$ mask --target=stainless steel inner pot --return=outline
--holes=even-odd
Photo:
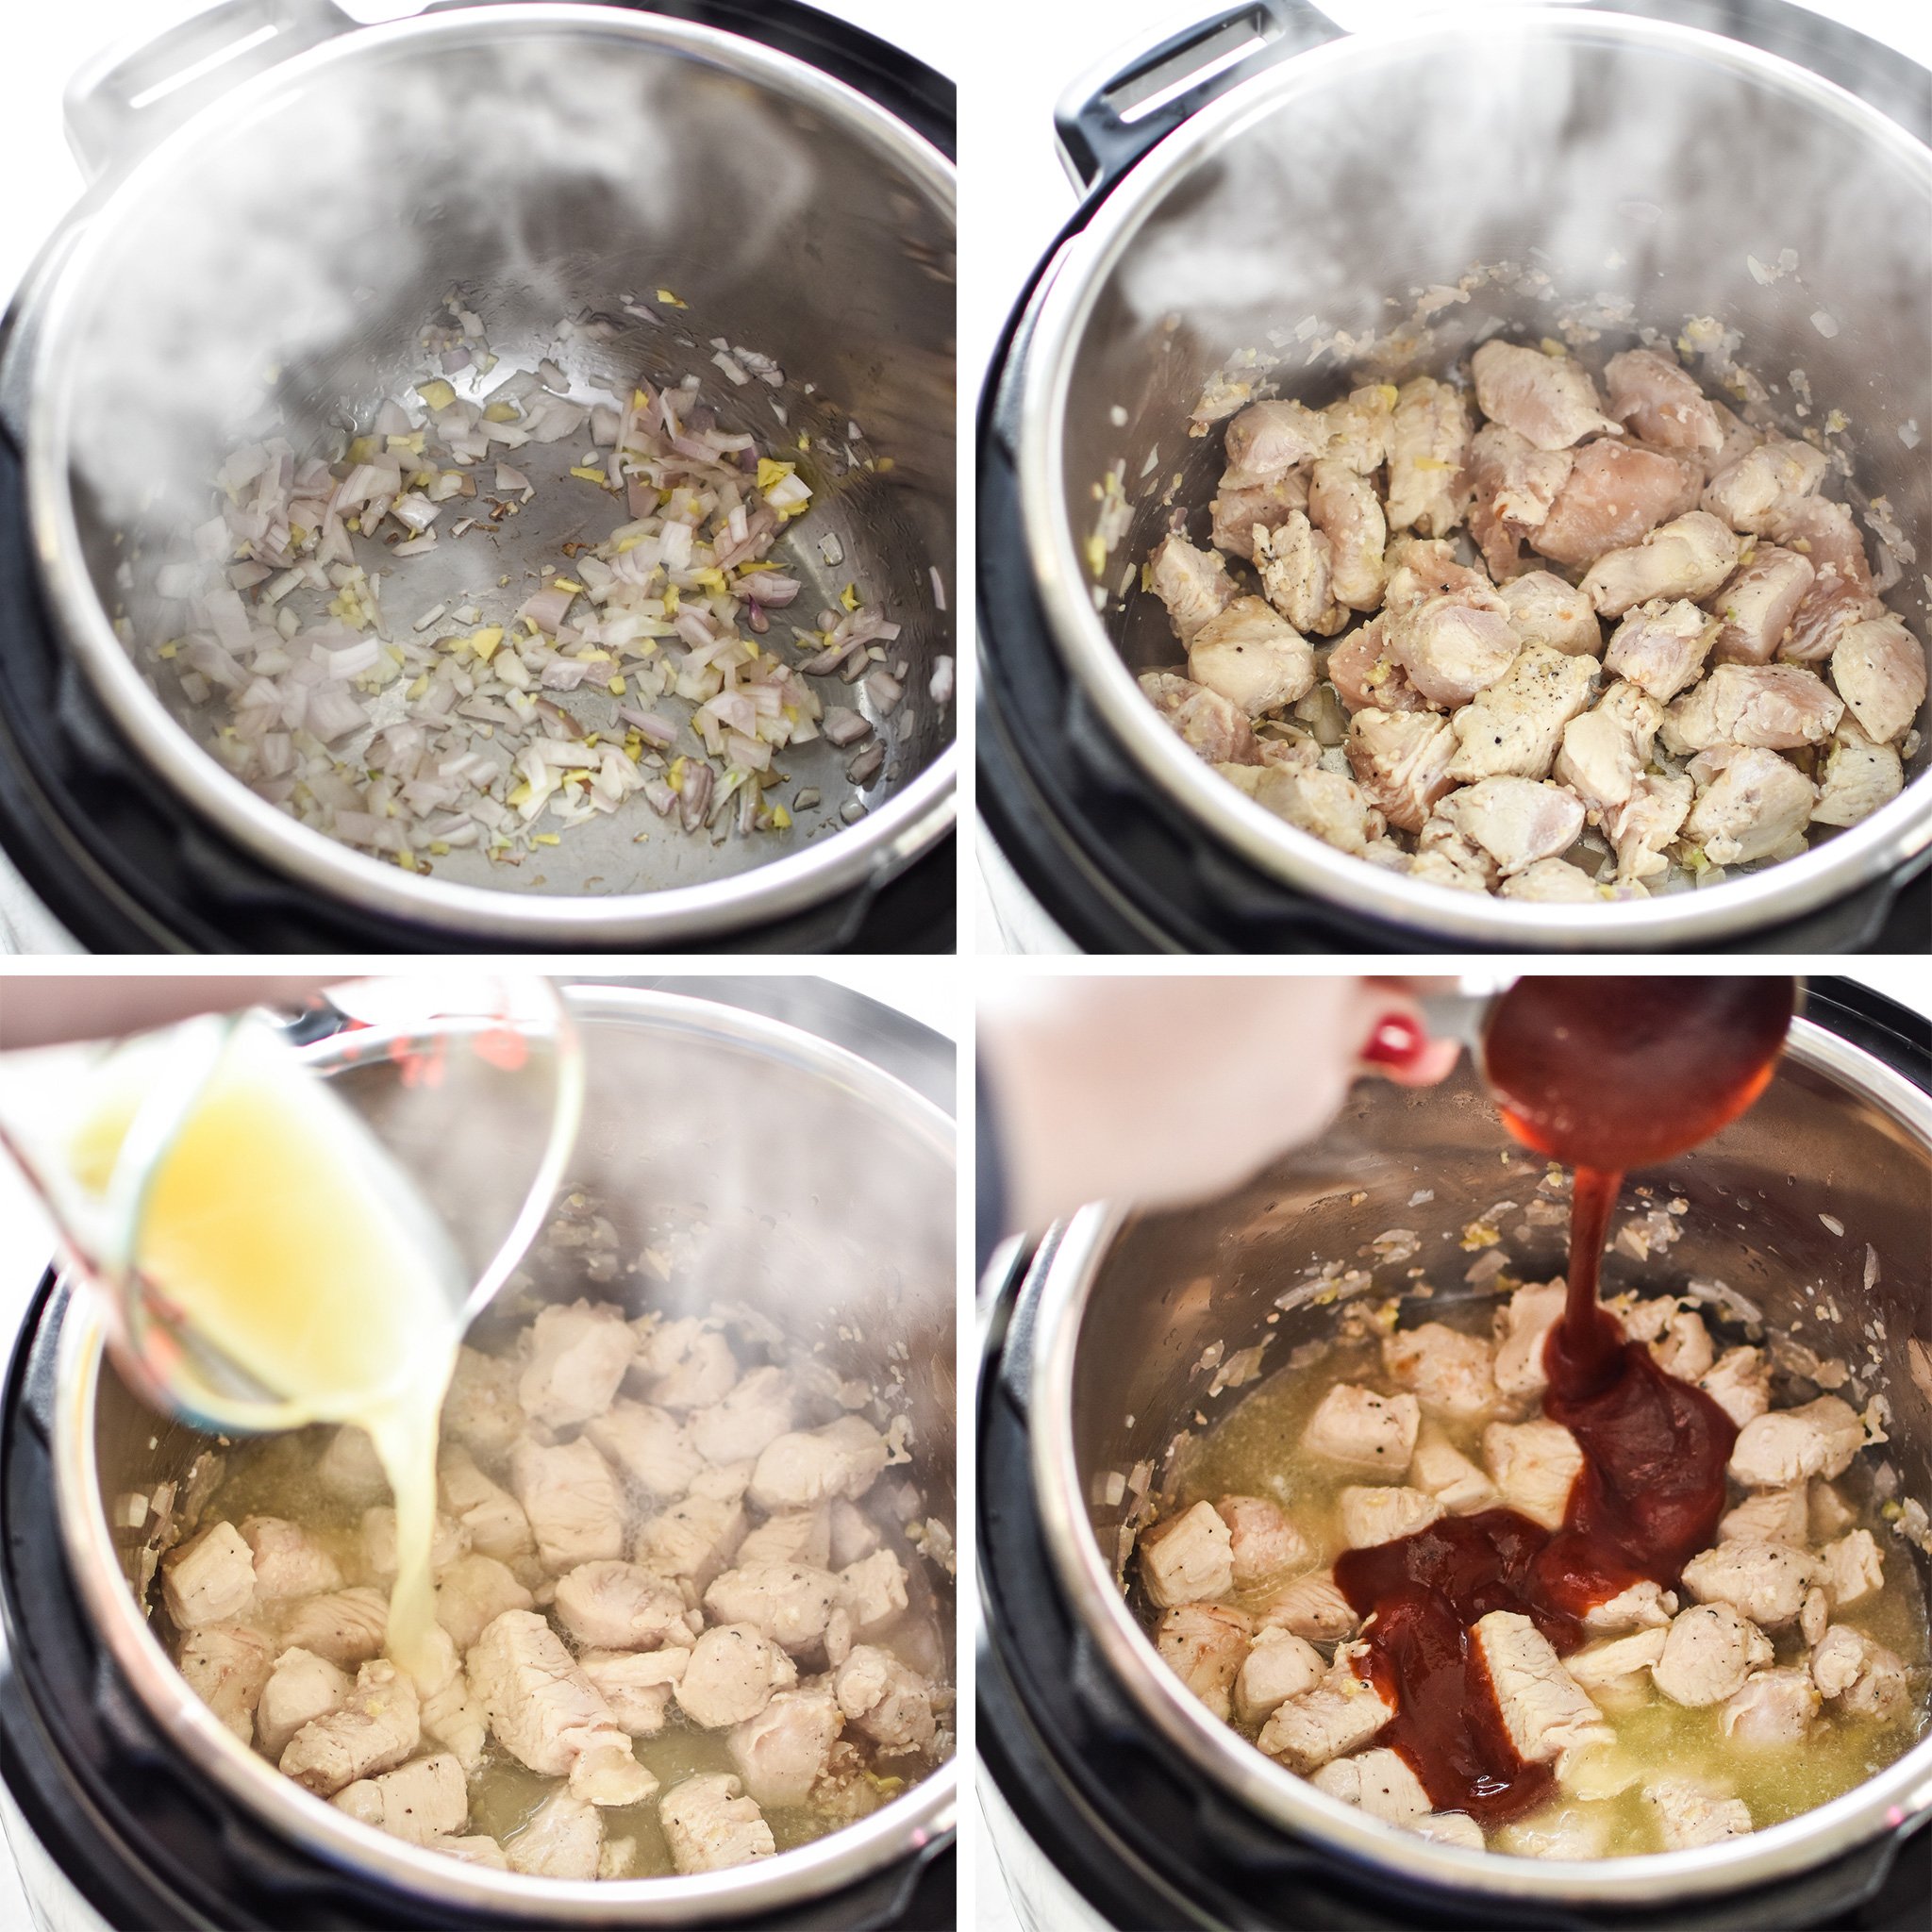
[[[665,993],[582,987],[569,994],[583,1032],[589,1071],[583,1132],[563,1190],[594,1195],[633,1258],[658,1215],[696,1213],[708,1227],[703,1280],[683,1290],[691,1313],[733,1307],[776,1327],[782,1350],[805,1354],[891,1394],[911,1419],[910,1465],[891,1473],[917,1486],[924,1514],[955,1524],[954,1128],[939,1110],[875,1067],[814,1037],[734,1008]],[[524,1923],[662,1924],[751,1915],[825,1894],[927,1844],[954,1824],[958,1773],[950,1760],[871,1816],[807,1845],[738,1869],[689,1876],[586,1883],[525,1877],[441,1857],[364,1825],[285,1778],[216,1721],[174,1668],[129,1586],[108,1510],[114,1496],[182,1475],[211,1440],[141,1405],[104,1357],[105,1325],[85,1293],[76,1293],[67,1314],[57,1371],[55,1484],[67,1551],[84,1603],[122,1674],[189,1767],[293,1841],[335,1864],[375,1872],[401,1891],[449,1907],[490,1908]],[[530,1267],[541,1291],[569,1300],[587,1291],[582,1266],[538,1251]],[[920,1564],[936,1588],[916,1612],[932,1616],[951,1664],[955,1617],[952,1580]],[[360,1079],[394,1077],[368,1061],[382,1034],[354,1034]],[[623,1272],[588,1291],[642,1301],[635,1277]],[[323,1065],[337,1065],[343,1050],[328,1041],[309,1051]]]
[[[324,41],[233,88],[144,154],[117,161],[42,261],[0,383],[27,453],[30,518],[54,620],[110,713],[163,782],[258,858],[351,905],[503,941],[654,941],[729,930],[800,910],[896,870],[941,837],[953,816],[952,709],[928,694],[935,659],[956,648],[931,576],[954,584],[954,193],[951,165],[906,125],[831,74],[728,33],[649,13],[592,6],[490,6],[359,29],[323,0],[292,9]],[[906,698],[875,724],[888,754],[881,776],[857,789],[843,775],[851,756],[818,741],[780,765],[824,802],[772,835],[688,837],[641,804],[564,832],[560,846],[513,868],[458,850],[418,875],[311,831],[238,783],[208,750],[225,710],[191,705],[144,650],[133,658],[112,628],[124,611],[142,641],[167,636],[154,573],[209,513],[210,480],[226,452],[262,434],[284,434],[302,456],[422,375],[419,339],[453,291],[483,318],[500,363],[481,387],[554,356],[579,395],[697,373],[724,428],[750,431],[801,460],[815,505],[776,554],[808,580],[775,632],[812,622],[852,581],[901,623]],[[398,629],[445,599],[508,618],[572,535],[601,541],[623,510],[568,476],[585,438],[520,450],[539,494],[494,537],[476,530],[390,569]],[[718,337],[774,358],[786,380],[736,387],[711,360]],[[96,137],[100,99],[70,104],[74,125]],[[831,682],[827,701],[874,710],[859,688]],[[603,692],[563,699],[596,729]]]
[[[1226,1413],[1244,1391],[1208,1394],[1220,1360],[1266,1338],[1263,1376],[1284,1366],[1292,1348],[1333,1332],[1334,1308],[1305,1304],[1267,1325],[1275,1299],[1322,1261],[1370,1269],[1369,1241],[1397,1226],[1422,1234],[1420,1254],[1378,1269],[1374,1293],[1406,1293],[1407,1266],[1425,1265],[1441,1305],[1468,1295],[1459,1230],[1503,1199],[1524,1204],[1546,1164],[1515,1146],[1467,1065],[1443,1087],[1420,1091],[1361,1082],[1331,1133],[1225,1199],[1185,1212],[1136,1219],[1096,1206],[1073,1220],[1047,1269],[1035,1326],[1032,1383],[1033,1474],[1056,1573],[1111,1674],[1170,1745],[1263,1818],[1357,1864],[1446,1887],[1574,1903],[1657,1901],[1750,1887],[1809,1868],[1932,1811],[1932,1735],[1852,1792],[1785,1823],[1707,1850],[1584,1862],[1534,1860],[1442,1847],[1373,1820],[1288,1772],[1209,1715],[1166,1667],[1124,1599],[1115,1570],[1127,1498],[1105,1505],[1106,1475],[1150,1460],[1159,1489],[1177,1433]],[[1702,1147],[1635,1183],[1689,1202],[1680,1240],[1641,1266],[1613,1253],[1604,1266],[1607,1291],[1721,1281],[1761,1311],[1764,1328],[1851,1366],[1855,1404],[1880,1392],[1890,1405],[1890,1443],[1862,1459],[1893,1471],[1901,1497],[1932,1500],[1932,1316],[1924,1289],[1932,1233],[1932,1097],[1822,1027],[1799,1021],[1773,1085],[1746,1116]],[[1520,1279],[1562,1273],[1568,1241],[1561,1226],[1514,1235],[1505,1216],[1505,1242]],[[1932,1557],[1901,1539],[1888,1541],[1885,1557],[1932,1581]],[[1864,1289],[1868,1254],[1876,1259],[1875,1286]]]
[[[1884,493],[1915,553],[1890,601],[1925,636],[1932,538],[1932,474],[1912,439],[1932,426],[1932,152],[1861,100],[1793,65],[1707,32],[1592,10],[1507,10],[1347,37],[1288,59],[1234,87],[1134,166],[1048,270],[1019,382],[1019,481],[1028,553],[1057,644],[1109,726],[1153,782],[1260,870],[1312,895],[1447,939],[1505,946],[1662,946],[1720,940],[1791,918],[1890,874],[1932,841],[1932,750],[1918,751],[1903,796],[1803,856],[1699,891],[1626,905],[1543,906],[1459,894],[1351,859],[1252,804],[1189,751],[1141,698],[1133,677],[1179,656],[1158,600],[1121,585],[1164,531],[1170,502],[1206,506],[1223,466],[1220,425],[1191,439],[1187,422],[1208,378],[1247,349],[1287,395],[1323,405],[1347,387],[1333,354],[1310,364],[1307,344],[1335,334],[1384,335],[1410,315],[1417,292],[1506,261],[1548,279],[1489,284],[1439,313],[1390,373],[1443,372],[1488,328],[1540,340],[1563,304],[1627,297],[1636,322],[1604,326],[1596,355],[1634,344],[1636,324],[1675,332],[1693,315],[1742,331],[1738,360],[1765,381],[1787,430],[1844,411],[1857,502]],[[1132,526],[1106,561],[1102,610],[1085,549],[1097,523],[1096,485],[1117,467],[1133,504]],[[1772,265],[1793,248],[1799,272],[1760,284],[1746,258]],[[1793,368],[1810,383],[1809,418],[1794,415]]]

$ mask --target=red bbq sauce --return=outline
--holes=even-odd
[[[1575,1167],[1566,1309],[1545,1342],[1545,1416],[1570,1429],[1585,1456],[1561,1527],[1553,1533],[1507,1508],[1444,1519],[1408,1537],[1337,1558],[1336,1585],[1369,1624],[1367,1672],[1398,1708],[1378,1740],[1406,1758],[1438,1809],[1465,1810],[1489,1829],[1537,1809],[1555,1786],[1552,1767],[1524,1762],[1509,1740],[1470,1627],[1498,1608],[1526,1614],[1561,1655],[1581,1644],[1584,1613],[1642,1579],[1675,1587],[1684,1562],[1712,1541],[1725,1498],[1725,1469],[1737,1431],[1727,1415],[1701,1391],[1666,1374],[1597,1302],[1597,1274],[1608,1221],[1624,1172],[1679,1155],[1740,1116],[1769,1082],[1795,1005],[1790,978],[1575,978],[1540,975],[1520,980],[1493,1008],[1484,1040],[1485,1067],[1509,1129],[1529,1147]]]

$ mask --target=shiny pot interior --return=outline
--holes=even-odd
[[[707,1245],[692,1285],[652,1289],[649,1305],[675,1312],[719,1312],[769,1338],[776,1356],[810,1356],[843,1375],[868,1380],[910,1419],[910,1462],[881,1480],[908,1485],[909,1514],[955,1524],[954,1130],[945,1116],[876,1068],[808,1034],[730,1008],[668,994],[577,988],[569,995],[583,1032],[589,1074],[583,1130],[561,1195],[582,1190],[617,1229],[620,1255],[633,1260],[667,1215],[698,1217]],[[523,1877],[441,1857],[361,1824],[284,1777],[217,1722],[175,1670],[130,1588],[109,1514],[115,1497],[183,1476],[212,1439],[158,1416],[134,1397],[103,1353],[104,1330],[85,1293],[75,1297],[61,1341],[54,1455],[62,1527],[82,1596],[117,1665],[162,1732],[178,1742],[192,1774],[208,1778],[286,1836],[332,1862],[375,1871],[406,1894],[513,1914],[522,1923],[662,1924],[765,1910],[824,1894],[925,1844],[952,1825],[957,1772],[950,1761],[858,1824],[751,1866],[689,1877],[586,1882]],[[540,1296],[645,1299],[636,1274],[586,1280],[581,1254],[538,1246],[527,1273]],[[951,1580],[927,1561],[915,1568],[935,1586],[912,1612],[929,1618],[951,1668],[956,1613]],[[393,1078],[387,1061],[369,1068],[364,1031],[361,1079]]]
[[[1158,1496],[1179,1432],[1226,1414],[1243,1391],[1209,1392],[1226,1357],[1265,1339],[1261,1375],[1282,1369],[1294,1347],[1333,1333],[1335,1307],[1306,1299],[1269,1324],[1276,1300],[1323,1261],[1373,1273],[1376,1298],[1408,1292],[1407,1268],[1424,1266],[1437,1307],[1472,1296],[1460,1230],[1502,1202],[1528,1203],[1546,1164],[1511,1142],[1466,1063],[1444,1086],[1424,1091],[1364,1081],[1328,1135],[1224,1199],[1192,1210],[1130,1220],[1091,1208],[1072,1223],[1048,1269],[1034,1340],[1034,1466],[1049,1548],[1062,1584],[1118,1681],[1172,1746],[1268,1821],[1358,1863],[1423,1881],[1548,1899],[1643,1901],[1741,1889],[1817,1865],[1932,1808],[1932,1736],[1854,1791],[1787,1822],[1712,1849],[1581,1863],[1456,1851],[1373,1821],[1275,1764],[1207,1712],[1159,1660],[1116,1581],[1132,1492],[1108,1505],[1108,1475],[1149,1463]],[[1864,1459],[1899,1498],[1932,1499],[1932,1321],[1924,1286],[1932,1223],[1932,1098],[1821,1027],[1799,1022],[1774,1081],[1748,1114],[1698,1150],[1625,1186],[1624,1209],[1686,1199],[1680,1240],[1641,1265],[1614,1252],[1605,1260],[1605,1292],[1720,1283],[1756,1307],[1774,1356],[1781,1337],[1850,1366],[1846,1399],[1886,1398],[1890,1442]],[[1525,1228],[1514,1211],[1500,1218],[1511,1274],[1535,1281],[1564,1272],[1568,1232],[1560,1225]],[[1377,1265],[1367,1244],[1393,1227],[1416,1230],[1423,1245],[1402,1262]],[[1885,1551],[1932,1583],[1932,1555],[1899,1537]],[[1717,1307],[1705,1310],[1735,1339],[1757,1339]],[[1780,1405],[1806,1387],[1779,1375]]]
[[[1131,679],[1180,658],[1163,606],[1137,584],[1174,504],[1201,506],[1189,532],[1201,542],[1223,462],[1221,423],[1191,437],[1188,419],[1208,380],[1248,351],[1283,395],[1325,405],[1371,367],[1377,380],[1446,371],[1488,332],[1538,341],[1570,310],[1599,330],[1590,359],[1633,345],[1641,324],[1675,335],[1694,316],[1742,332],[1735,358],[1770,387],[1769,414],[1792,432],[1843,410],[1855,505],[1884,494],[1911,549],[1889,600],[1924,638],[1932,546],[1932,469],[1915,441],[1931,431],[1932,154],[1875,110],[1796,68],[1709,34],[1606,14],[1498,12],[1481,21],[1343,38],[1244,82],[1161,144],[1117,186],[1051,274],[1028,358],[1021,478],[1029,545],[1057,639],[1090,694],[1149,775],[1266,872],[1341,903],[1462,938],[1560,944],[1670,942],[1785,917],[1885,872],[1932,836],[1932,749],[1916,751],[1904,796],[1807,855],[1700,892],[1634,904],[1554,908],[1474,898],[1352,861],[1238,796],[1161,724]],[[1096,485],[1118,469],[1133,515],[1097,586],[1085,554],[1099,510]],[[1514,266],[1407,329],[1419,294],[1502,263]],[[1373,357],[1310,350],[1337,333],[1383,341]],[[1774,264],[1793,249],[1798,272],[1760,283],[1746,259]],[[1809,412],[1798,416],[1791,370],[1809,381]]]
[[[474,8],[354,32],[275,68],[203,111],[103,189],[51,286],[31,368],[30,508],[59,621],[103,699],[164,778],[262,857],[356,901],[434,921],[515,932],[691,928],[790,909],[923,848],[950,815],[952,714],[928,695],[935,658],[955,649],[931,580],[954,576],[954,222],[951,169],[934,148],[836,76],[718,30],[608,7]],[[228,451],[265,435],[285,435],[300,458],[425,375],[419,339],[453,291],[482,318],[499,362],[479,388],[554,357],[578,397],[697,374],[724,428],[750,432],[803,463],[814,508],[778,554],[808,581],[789,617],[807,626],[852,582],[902,624],[906,698],[876,724],[888,755],[882,775],[862,789],[845,781],[846,755],[819,741],[784,764],[825,801],[787,832],[715,841],[630,809],[572,829],[542,864],[508,867],[457,850],[421,877],[313,833],[239,785],[205,749],[225,711],[190,704],[144,651],[132,659],[110,627],[124,614],[141,641],[168,635],[154,573],[209,513],[210,479]],[[525,580],[574,535],[600,541],[623,511],[569,478],[584,437],[522,449],[539,493],[519,516],[391,567],[392,623]],[[735,386],[712,361],[717,337],[775,359],[785,381]],[[825,700],[873,710],[858,688],[831,683]],[[819,549],[830,535],[844,552],[835,569]],[[855,800],[868,814],[848,828],[840,808]]]

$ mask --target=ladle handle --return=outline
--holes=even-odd
[[[70,79],[62,101],[68,142],[90,182],[146,149],[206,105],[245,79],[357,26],[333,0],[220,0],[220,4],[133,46],[120,42],[83,65]]]

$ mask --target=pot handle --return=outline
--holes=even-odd
[[[1232,87],[1282,58],[1343,36],[1341,28],[1307,0],[1240,0],[1178,31],[1158,33],[1079,77],[1061,96],[1055,112],[1056,141],[1063,167],[1083,197],[1109,185],[1186,120]]]
[[[85,64],[71,77],[62,103],[68,143],[90,182],[148,146],[240,81],[357,26],[333,0],[221,0],[219,4],[133,47],[119,42]]]

